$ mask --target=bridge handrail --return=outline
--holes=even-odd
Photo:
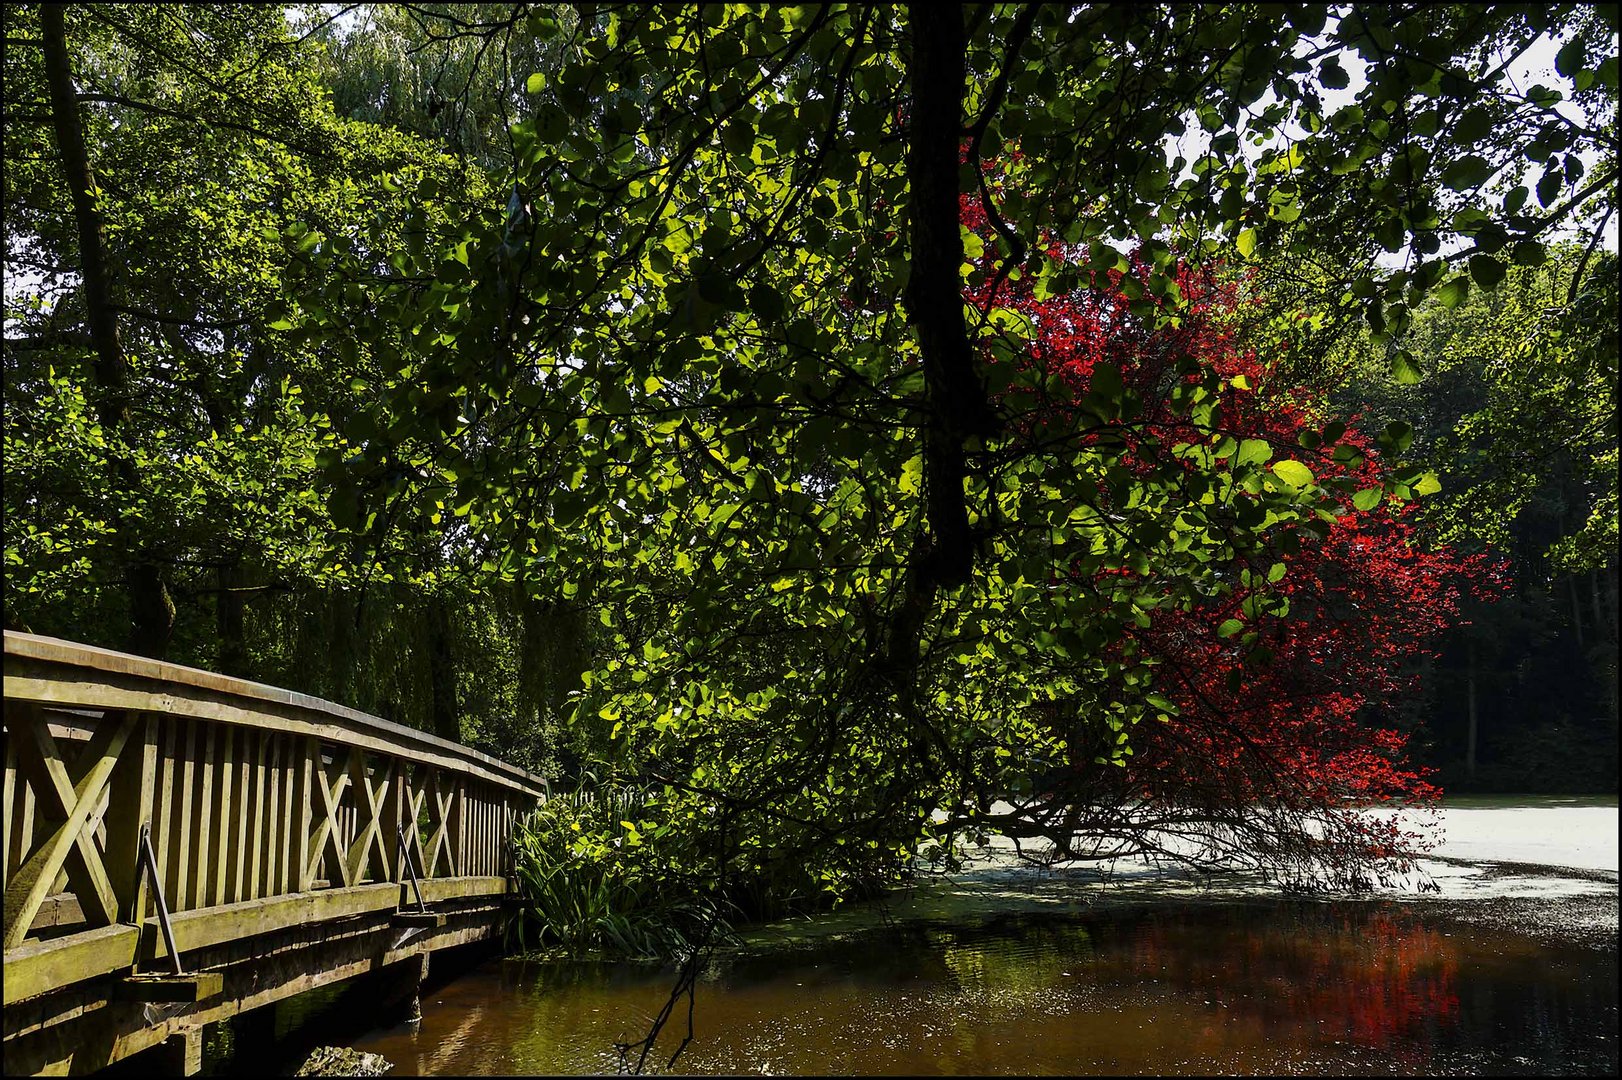
[[[105,705],[108,695],[95,695],[95,700],[68,700],[62,695],[45,691],[41,683],[59,680],[57,676],[38,672],[22,662],[33,661],[114,676],[123,676],[260,702],[288,710],[287,729],[331,739],[346,733],[360,741],[377,740],[379,750],[418,752],[439,766],[459,768],[481,778],[545,798],[549,782],[525,770],[449,740],[311,695],[191,667],[46,636],[4,630],[5,699],[60,705]],[[204,711],[200,702],[173,697],[172,691],[148,691],[154,695],[144,704],[138,696],[142,688],[125,682],[115,707],[240,723],[258,721]]]
[[[8,629],[4,634],[5,768],[0,839],[5,895],[3,940],[9,977],[18,950],[70,944],[68,938],[37,940],[76,926],[85,941],[99,941],[118,925],[147,928],[153,909],[148,878],[140,871],[140,829],[150,823],[163,893],[170,912],[200,920],[246,912],[244,925],[259,926],[309,910],[313,899],[346,890],[374,907],[376,886],[401,883],[414,875],[434,882],[436,896],[505,890],[510,829],[517,816],[550,794],[546,779],[468,747],[318,698],[212,672]],[[74,912],[53,930],[53,909]],[[146,935],[149,959],[163,950]]]

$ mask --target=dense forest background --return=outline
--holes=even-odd
[[[575,784],[606,750],[614,718],[600,715],[582,675],[603,664],[612,641],[593,607],[491,578],[502,556],[414,529],[390,531],[385,547],[329,544],[367,512],[335,485],[323,431],[388,425],[374,389],[390,374],[386,353],[332,356],[332,344],[287,332],[285,294],[300,289],[306,238],[353,221],[402,250],[423,242],[422,202],[469,209],[508,203],[499,179],[520,151],[510,125],[533,116],[533,74],[556,72],[571,11],[477,4],[324,7],[83,5],[66,9],[65,33],[103,220],[101,274],[85,270],[73,192],[63,178],[49,11],[21,3],[5,6],[5,506],[7,626],[166,658],[297,689],[447,736]],[[1430,538],[1491,556],[1502,584],[1497,596],[1471,601],[1434,658],[1417,659],[1424,694],[1397,707],[1419,755],[1452,791],[1614,792],[1617,787],[1617,256],[1582,237],[1553,247],[1542,264],[1515,266],[1496,289],[1428,296],[1415,307],[1404,347],[1419,363],[1412,379],[1393,381],[1388,346],[1357,321],[1331,321],[1289,349],[1292,376],[1320,391],[1371,440],[1395,419],[1413,425],[1413,458],[1442,477],[1442,496],[1421,508]],[[1285,295],[1313,273],[1292,255],[1260,260],[1246,281],[1261,294]],[[97,351],[95,320],[114,313],[127,365]],[[1591,14],[1573,36],[1601,57],[1615,36]],[[1585,182],[1571,155],[1558,182],[1578,192]],[[423,400],[421,410],[456,417],[456,401]],[[1600,141],[1614,161],[1615,109]]]

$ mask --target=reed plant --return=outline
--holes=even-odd
[[[513,836],[515,873],[520,907],[508,927],[508,943],[522,952],[550,952],[574,957],[601,956],[620,958],[663,959],[686,953],[731,930],[717,904],[651,846],[626,846],[616,830],[617,819],[632,813],[623,794],[592,801],[554,798],[517,823]]]

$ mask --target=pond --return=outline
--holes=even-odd
[[[995,839],[975,867],[868,908],[748,930],[744,943],[711,957],[697,989],[691,1042],[672,1071],[700,1074],[1367,1074],[1616,1074],[1618,1064],[1617,799],[1449,799],[1441,815],[1445,840],[1409,879],[1369,898],[1279,898],[1244,880],[1194,881],[1125,859],[1102,877],[1094,868],[1051,873],[1023,869]],[[673,987],[672,970],[649,965],[490,960],[424,992],[420,1027],[362,1030],[347,1009],[327,1037],[386,1057],[395,1075],[613,1074],[620,1063],[613,1044],[639,1039]],[[661,1037],[648,1071],[664,1065],[687,1029],[683,1007]]]
[[[764,1074],[1613,1073],[1617,1065],[1617,963],[1615,950],[1543,942],[1389,901],[1323,902],[1297,900],[1117,908],[1091,916],[1017,915],[971,924],[901,926],[713,962],[698,988],[692,1042],[675,1066],[679,1072]],[[614,1041],[637,1039],[671,988],[670,972],[628,964],[532,963],[494,960],[425,996],[421,1028],[372,1032],[352,1045],[385,1055],[397,1074],[502,1074],[615,1072]],[[659,1043],[666,1059],[686,1030],[683,1008]]]

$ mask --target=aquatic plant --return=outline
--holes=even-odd
[[[685,875],[654,851],[625,846],[623,837],[605,840],[616,829],[612,817],[630,815],[633,806],[620,796],[588,800],[552,799],[517,823],[513,835],[514,872],[520,905],[508,928],[508,944],[522,951],[551,950],[574,956],[597,954],[625,958],[662,958],[694,952],[714,937],[731,933],[720,906],[695,883],[691,891],[678,888]]]

